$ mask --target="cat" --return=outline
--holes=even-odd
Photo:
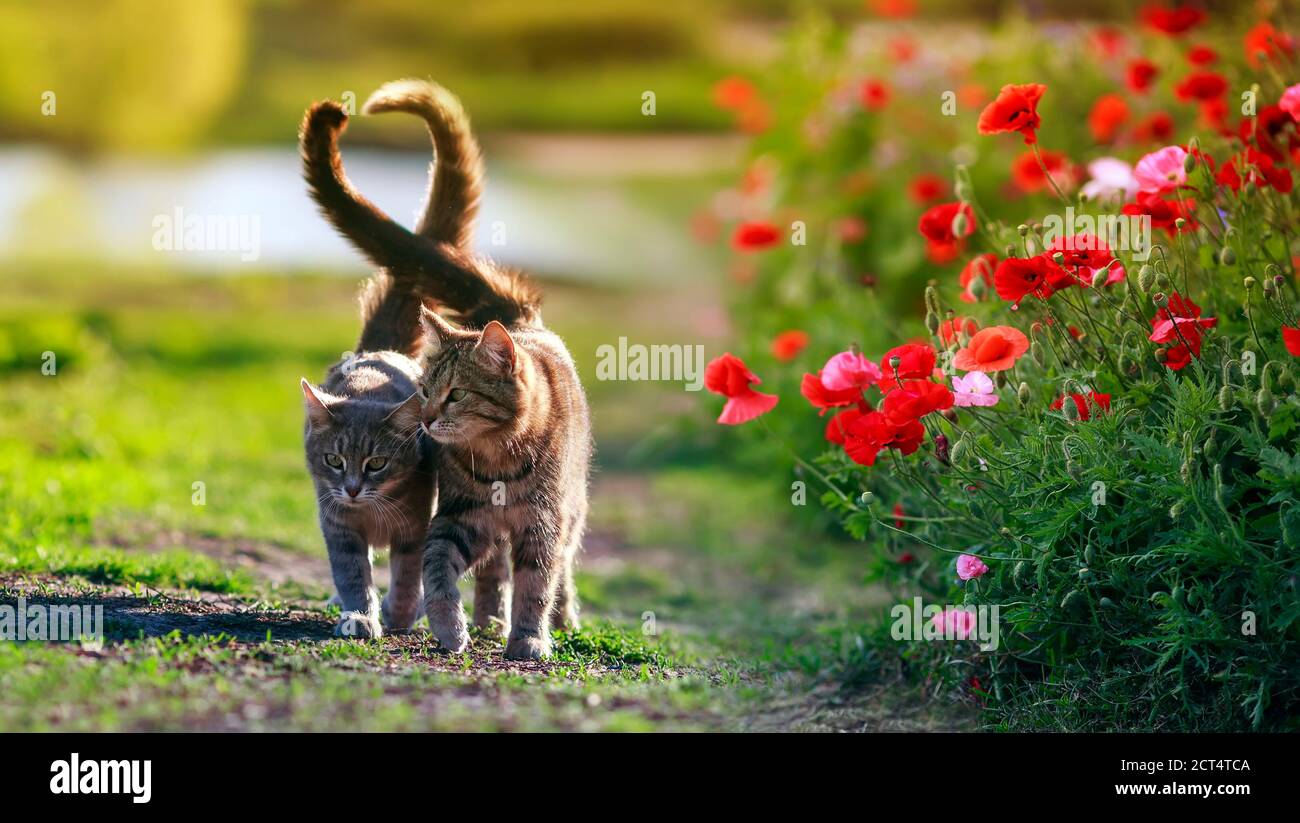
[[[437,446],[421,434],[418,380],[425,333],[419,316],[425,302],[418,276],[404,269],[378,272],[369,280],[361,296],[362,331],[354,354],[332,367],[319,387],[301,380],[306,411],[305,452],[318,500],[319,516],[341,612],[335,634],[374,638],[388,631],[408,631],[422,612],[421,558],[435,500]],[[397,83],[383,86],[365,103],[364,112],[407,111],[425,118],[433,139],[436,159],[430,170],[430,183],[417,233],[460,248],[469,243],[481,190],[482,166],[479,150],[457,99],[425,84]],[[308,109],[299,137],[305,177],[319,206],[331,218],[351,187],[338,182],[336,138],[347,117],[335,103],[321,102]],[[372,547],[390,547],[391,588],[381,603],[372,580]]]
[[[320,137],[329,152],[331,179],[314,184],[330,194],[319,198],[333,224],[354,246],[391,274],[417,282],[422,293],[456,321],[456,325],[426,306],[420,308],[426,346],[422,359],[420,429],[438,450],[436,467],[439,499],[423,551],[424,606],[431,630],[444,648],[458,653],[468,644],[468,631],[457,583],[467,571],[476,575],[474,624],[506,633],[505,657],[532,661],[552,654],[551,627],[577,628],[578,606],[572,573],[586,524],[592,443],[588,407],[573,360],[559,337],[541,325],[540,294],[524,274],[469,255],[462,245],[404,229],[354,191],[344,175],[335,140],[343,122],[341,109],[329,119],[322,117]]]

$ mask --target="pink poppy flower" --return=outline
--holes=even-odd
[[[858,388],[864,388],[881,380],[883,375],[879,366],[859,353],[844,351],[830,358],[821,371],[821,381],[823,386],[830,391],[841,391]]]
[[[954,607],[947,607],[943,612],[933,615],[931,621],[934,626],[946,636],[950,636],[961,641],[967,639],[973,634],[976,627],[976,616],[973,611],[964,608]]]
[[[994,389],[994,382],[982,371],[972,371],[964,376],[956,375],[952,377],[952,390],[954,394],[954,405],[961,407],[977,406],[982,407],[997,405],[999,398]]]
[[[1123,201],[1131,200],[1137,191],[1139,185],[1134,176],[1133,169],[1128,163],[1113,157],[1101,157],[1089,163],[1087,169],[1091,179],[1082,187],[1082,193],[1087,197],[1094,200],[1112,197],[1118,194]]]
[[[968,580],[978,578],[987,573],[990,569],[984,562],[974,555],[968,554],[961,554],[956,561],[956,568],[959,579]]]
[[[1296,84],[1286,89],[1279,102],[1279,107],[1290,115],[1293,120],[1300,121],[1300,84]]]
[[[1186,182],[1186,172],[1184,166],[1186,152],[1181,146],[1169,146],[1149,154],[1138,161],[1134,171],[1134,175],[1139,187],[1139,191],[1159,194],[1175,190]]]

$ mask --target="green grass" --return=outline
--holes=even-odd
[[[790,484],[721,470],[706,438],[670,420],[706,398],[663,385],[594,382],[594,348],[623,334],[650,339],[690,339],[679,314],[654,308],[662,296],[549,287],[548,321],[569,340],[592,397],[599,449],[591,538],[578,575],[585,625],[581,631],[556,633],[556,658],[544,667],[515,667],[502,662],[500,639],[476,634],[467,654],[447,656],[424,633],[364,643],[329,640],[328,577],[309,480],[301,462],[300,376],[316,377],[355,340],[354,283],[308,277],[177,278],[163,273],[110,271],[89,278],[56,270],[16,270],[0,287],[0,599],[106,603],[107,641],[102,649],[56,644],[0,644],[0,729],[620,730],[744,728],[799,668],[797,647],[824,644],[818,627],[875,602],[862,590],[860,550],[794,526],[779,505]],[[45,351],[55,352],[57,373],[40,373]]]

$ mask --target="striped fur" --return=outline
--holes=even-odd
[[[307,112],[299,138],[305,176],[317,201],[333,224],[385,269],[375,274],[364,287],[360,301],[363,326],[354,357],[333,367],[320,387],[301,381],[306,407],[305,451],[318,499],[320,521],[343,614],[336,630],[344,635],[379,636],[384,629],[409,629],[422,609],[421,557],[436,494],[434,463],[437,447],[419,434],[418,357],[424,343],[419,311],[428,300],[438,296],[468,307],[485,301],[474,289],[445,289],[442,276],[430,280],[430,274],[469,265],[462,249],[469,244],[481,189],[481,158],[460,103],[442,88],[413,81],[403,81],[380,88],[365,105],[366,112],[409,111],[424,118],[433,138],[436,157],[417,238],[427,260],[415,265],[403,263],[410,250],[388,257],[385,250],[401,246],[409,234],[353,190],[342,169],[336,141],[348,118],[336,103],[318,103]],[[391,588],[382,603],[372,580],[371,547],[390,546]]]
[[[507,551],[513,580],[510,614],[482,614],[476,601],[475,623],[499,622],[510,625],[506,657],[533,660],[551,653],[550,628],[576,626],[578,610],[572,572],[585,530],[591,441],[587,403],[572,360],[560,338],[543,328],[507,328],[494,321],[480,331],[456,329],[431,312],[425,312],[430,342],[424,361],[422,426],[441,449],[438,471],[440,499],[424,555],[425,608],[431,629],[445,647],[459,651],[469,639],[456,583],[467,570],[476,570],[480,579],[504,568]]]

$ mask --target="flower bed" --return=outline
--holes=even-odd
[[[937,611],[927,623],[957,642],[895,644],[920,676],[985,705],[994,726],[1045,728],[1273,729],[1294,727],[1300,700],[1300,427],[1296,172],[1300,162],[1300,69],[1295,41],[1268,19],[1209,21],[1198,11],[1152,4],[1130,25],[1059,27],[1014,23],[977,35],[959,32],[927,46],[921,25],[904,23],[860,37],[811,20],[794,35],[789,58],[759,85],[730,79],[718,97],[755,136],[753,162],[739,187],[703,220],[732,220],[740,354],[717,358],[708,369],[705,386],[727,398],[719,423],[741,425],[737,437],[783,438],[797,452],[800,477],[821,489],[821,503],[870,548],[870,578],[933,604],[997,607],[1001,626],[995,649],[974,641],[975,618]]]

